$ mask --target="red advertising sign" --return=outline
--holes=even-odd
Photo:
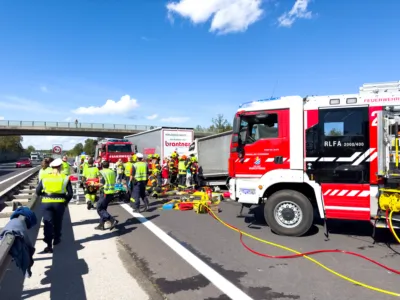
[[[147,155],[151,154],[155,154],[156,152],[155,153],[155,148],[144,148],[143,152],[145,153],[142,153]]]

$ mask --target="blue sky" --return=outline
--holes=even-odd
[[[398,36],[400,1],[386,1],[379,6],[375,0],[356,1],[288,0],[183,0],[179,1],[147,0],[35,0],[2,0],[0,6],[0,116],[7,120],[38,120],[59,121],[79,119],[83,122],[186,126],[210,125],[211,118],[220,112],[230,120],[240,103],[260,98],[283,95],[315,95],[357,92],[360,85],[367,82],[399,80]],[[58,139],[67,147],[78,140],[67,138],[41,138],[25,137],[25,144],[49,145]],[[117,102],[105,109],[100,109],[108,99]]]

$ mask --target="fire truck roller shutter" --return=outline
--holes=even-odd
[[[299,192],[294,190],[281,190],[272,194],[267,200],[264,207],[264,216],[272,231],[280,235],[291,236],[301,236],[308,232],[313,223],[314,215],[313,207],[310,201],[306,196]]]

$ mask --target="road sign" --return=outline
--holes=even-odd
[[[54,154],[56,154],[60,155],[62,153],[62,149],[61,145],[53,145],[53,146],[52,150]]]

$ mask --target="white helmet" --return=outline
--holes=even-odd
[[[142,153],[137,153],[136,156],[138,158],[143,158],[144,157]]]

